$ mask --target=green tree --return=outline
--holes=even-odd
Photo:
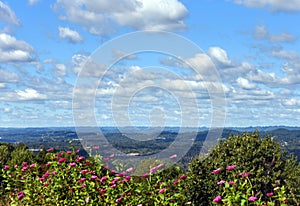
[[[252,133],[245,133],[241,135],[231,136],[225,140],[219,142],[215,148],[214,147],[207,158],[195,158],[191,163],[188,170],[189,176],[189,180],[187,188],[190,199],[194,205],[210,205],[214,197],[221,194],[221,187],[217,187],[216,183],[222,180],[226,180],[227,174],[226,167],[233,164],[237,165],[235,169],[241,174],[249,172],[252,180],[253,188],[258,194],[265,194],[273,190],[274,187],[281,186],[286,186],[289,200],[294,205],[298,205],[297,194],[299,199],[300,189],[299,190],[300,181],[300,171],[295,158],[283,151],[279,143],[277,143],[270,137],[263,138],[259,136],[258,132]],[[213,175],[212,172],[218,168],[222,168],[218,175]]]

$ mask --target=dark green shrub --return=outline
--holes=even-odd
[[[282,150],[281,146],[269,137],[261,138],[257,132],[253,133],[245,133],[241,135],[228,137],[226,140],[219,142],[215,148],[211,152],[207,158],[203,158],[197,157],[190,163],[188,171],[189,180],[187,187],[188,194],[190,199],[194,205],[211,205],[213,198],[220,194],[222,190],[216,183],[221,180],[227,180],[228,172],[225,167],[233,164],[237,165],[235,169],[239,175],[249,172],[252,182],[253,187],[251,188],[255,191],[255,195],[261,196],[262,200],[267,199],[266,194],[274,189],[274,187],[285,186],[287,191],[286,194],[290,204],[295,205],[299,204],[299,200],[300,191],[299,187],[300,183],[300,171],[294,156],[289,156]],[[221,172],[217,175],[213,175],[212,172],[218,168],[222,168]]]

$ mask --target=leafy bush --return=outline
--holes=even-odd
[[[231,136],[225,140],[220,142],[211,152],[207,158],[196,157],[189,166],[188,174],[189,178],[187,187],[189,198],[194,205],[202,205],[206,206],[212,204],[215,197],[220,196],[224,191],[222,187],[218,187],[217,183],[223,180],[228,180],[230,171],[225,168],[230,165],[236,165],[237,177],[239,177],[243,174],[249,174],[249,178],[251,178],[251,192],[255,197],[259,197],[261,201],[268,201],[269,197],[266,195],[271,192],[276,188],[284,187],[287,199],[291,205],[299,205],[300,189],[299,190],[300,180],[300,170],[295,158],[286,154],[282,149],[279,144],[274,141],[269,137],[261,138],[257,132],[252,133],[245,133],[241,135]],[[250,187],[246,187],[245,194]],[[250,194],[246,199],[250,198]]]

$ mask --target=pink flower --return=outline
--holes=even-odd
[[[107,176],[103,176],[100,180],[102,182],[107,180],[108,179]]]
[[[123,177],[126,173],[125,171],[122,172],[118,174],[119,177]]]
[[[81,178],[77,181],[80,183],[84,182],[86,179],[87,178]]]
[[[173,183],[176,184],[179,182],[178,178],[177,180],[176,178]]]
[[[49,162],[44,165],[47,167],[48,167],[52,164]]]
[[[213,200],[213,202],[218,203],[220,203],[222,200],[222,196],[216,196]]]
[[[25,195],[25,193],[23,192],[18,192],[18,200],[24,199],[23,198]]]
[[[231,185],[235,184],[235,182],[233,181],[229,181],[230,186]]]
[[[70,167],[73,167],[77,164],[74,162],[69,164]]]
[[[127,171],[125,172],[129,173],[133,171],[134,170],[133,167],[131,167],[125,170]]]
[[[36,166],[35,162],[34,164],[32,164],[31,163],[30,168],[32,168]]]
[[[50,148],[46,151],[49,153],[53,151],[54,149],[55,148]]]
[[[100,148],[100,146],[98,145],[91,147],[96,150],[99,150]]]
[[[217,175],[215,174],[221,173],[219,172],[223,169],[219,168],[217,169],[212,172],[212,174]]]
[[[147,173],[146,173],[142,175],[142,178],[146,178],[150,175]]]
[[[58,160],[58,164],[60,164],[64,162],[66,162],[66,158],[61,158]]]
[[[114,202],[119,203],[121,202],[121,198],[117,198],[119,199],[115,199],[117,200]]]
[[[66,154],[70,155],[71,153],[72,155],[72,151],[67,151]]]
[[[80,150],[76,150],[75,153],[75,154],[79,154]]]
[[[109,161],[109,159],[111,159],[107,157],[102,160],[105,162]]]
[[[268,193],[267,192],[266,196],[269,197],[273,196],[275,194],[272,192]]]
[[[46,172],[45,173],[42,177],[45,178],[49,177],[49,172],[48,171]]]
[[[111,154],[110,157],[111,158],[115,157],[115,154]]]
[[[165,188],[163,188],[159,190],[160,195],[161,194],[165,192]]]
[[[8,170],[9,168],[8,164],[7,166],[6,164],[4,167],[4,170]]]
[[[129,180],[130,182],[131,178],[130,176],[126,176],[125,178],[128,182]]]
[[[150,169],[150,173],[154,173],[162,167],[164,166],[164,164],[160,164]]]
[[[116,184],[113,184],[109,187],[114,188],[116,187]]]
[[[39,178],[38,179],[38,180],[44,182],[45,180],[45,178],[43,177]]]
[[[226,169],[227,170],[232,170],[237,166],[235,165],[229,165],[231,166],[227,166]]]
[[[59,157],[63,156],[63,152],[62,152],[58,154],[58,158]]]
[[[91,177],[91,181],[92,179],[93,181],[97,179],[97,176],[96,175],[92,175]]]
[[[23,162],[22,166],[24,167],[28,166],[28,163],[27,162]]]
[[[185,175],[181,175],[179,178],[183,180],[186,180],[187,176]]]
[[[80,170],[80,174],[84,174],[88,172],[88,169],[85,169],[81,171]]]
[[[24,166],[21,170],[23,172],[27,170],[28,168],[28,166]]]
[[[52,175],[56,175],[57,173],[58,172],[54,171],[53,170]]]
[[[172,155],[168,158],[172,159],[177,158],[177,155],[175,154],[173,155]]]
[[[242,173],[242,177],[247,177],[251,174],[248,172],[243,174]]]
[[[222,180],[216,183],[219,185],[226,183],[224,182],[226,181]]]
[[[83,189],[86,185],[87,184],[82,184],[81,186]]]
[[[46,187],[50,184],[48,183],[43,184],[44,187]]]
[[[77,161],[81,161],[85,159],[85,157],[83,156],[79,156],[77,159]]]
[[[256,196],[252,196],[250,197],[249,197],[248,201],[252,202],[257,200],[257,197]]]

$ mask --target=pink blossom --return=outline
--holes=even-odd
[[[46,187],[50,184],[48,183],[43,184],[44,187]]]
[[[72,151],[67,151],[66,154],[70,155],[71,153],[72,155]]]
[[[165,188],[163,188],[159,190],[160,195],[161,194],[165,192]]]
[[[81,178],[77,181],[80,183],[84,182],[86,179],[87,178]]]
[[[61,158],[58,160],[58,164],[60,164],[64,162],[66,162],[66,158]]]
[[[58,154],[58,158],[59,157],[63,156],[63,152],[62,152]]]
[[[88,169],[85,169],[81,171],[80,170],[80,174],[84,174],[88,172]]]
[[[77,164],[74,162],[69,164],[70,167],[73,167]]]
[[[146,178],[150,175],[147,173],[146,173],[142,175],[142,178]]]
[[[45,178],[43,177],[39,178],[38,179],[38,180],[44,182],[45,180]]]
[[[86,185],[87,184],[82,184],[81,186],[83,189]]]
[[[77,159],[77,161],[81,161],[85,159],[85,157],[83,156],[79,156]]]
[[[108,157],[112,158],[115,157],[115,154],[112,154]]]
[[[221,172],[221,170],[223,169],[219,168],[215,170],[211,173],[215,175]]]
[[[222,180],[216,183],[219,185],[226,183],[224,182],[226,181]]]
[[[75,154],[79,154],[80,150],[76,150],[75,153]]]
[[[22,165],[24,167],[28,166],[28,163],[27,162],[23,162]]]
[[[126,176],[125,178],[128,182],[129,180],[130,182],[131,178],[130,176]]]
[[[97,176],[96,175],[92,175],[91,177],[91,181],[92,179],[93,181],[97,179]]]
[[[121,202],[121,198],[117,198],[119,199],[115,199],[117,200],[114,202],[119,203]]]
[[[231,185],[235,184],[235,182],[233,181],[229,181],[230,186]]]
[[[123,177],[126,173],[125,171],[122,172],[118,174],[119,177]]]
[[[242,173],[242,177],[247,177],[251,174],[248,172],[243,174]]]
[[[47,167],[48,167],[52,164],[49,162],[44,165]]]
[[[186,180],[187,176],[185,175],[181,175],[179,178],[183,180]]]
[[[9,168],[8,164],[7,166],[6,164],[4,167],[4,170],[8,170]]]
[[[173,183],[176,184],[179,182],[178,178],[177,180],[176,178]]]
[[[109,187],[114,188],[116,187],[116,184],[113,184]]]
[[[237,166],[235,165],[229,165],[231,166],[227,166],[226,169],[227,170],[232,170]]]
[[[125,172],[129,173],[133,171],[134,170],[133,167],[131,167],[125,170],[127,171]]]
[[[275,194],[272,192],[268,193],[267,192],[266,196],[269,197],[273,196]]]
[[[25,195],[25,193],[23,192],[18,192],[18,200],[24,199],[23,198]]]
[[[36,164],[34,163],[30,165],[30,168],[32,168],[36,166]]]
[[[50,148],[46,151],[49,153],[53,151],[54,149],[55,148]]]
[[[150,173],[154,173],[162,167],[164,166],[164,164],[160,164],[150,169]]]
[[[107,176],[103,176],[100,180],[102,182],[107,180],[108,179]]]
[[[173,155],[172,155],[168,158],[172,159],[177,158],[177,155],[175,154]]]
[[[53,170],[52,175],[56,175],[57,173],[58,172],[54,171]]]
[[[49,172],[47,170],[44,175],[41,177],[45,178],[49,177]]]
[[[107,158],[103,158],[104,163],[105,162],[109,161],[110,158],[106,157]]]
[[[28,166],[24,166],[21,170],[23,172],[27,170],[28,168]]]
[[[216,196],[213,200],[213,202],[218,203],[220,203],[222,200],[222,196]]]
[[[257,200],[257,197],[256,196],[252,196],[250,197],[249,197],[248,201],[252,202]]]

